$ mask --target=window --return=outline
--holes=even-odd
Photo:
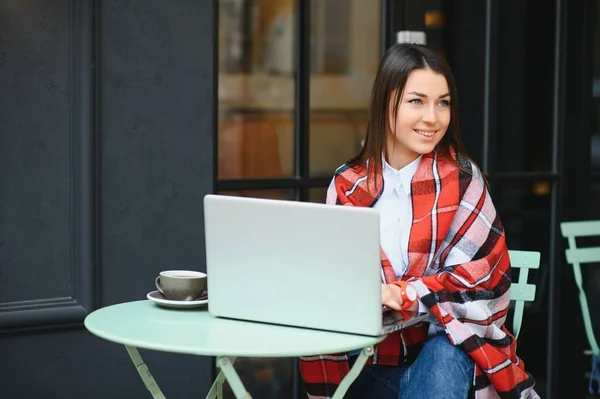
[[[217,192],[221,194],[293,200],[325,202],[325,190],[336,168],[358,152],[365,132],[366,115],[370,91],[379,61],[381,27],[379,2],[360,0],[219,0],[219,54],[217,166],[218,171]],[[295,398],[297,382],[296,359],[240,359],[234,363],[246,387],[256,398]],[[230,391],[226,396],[233,397]]]

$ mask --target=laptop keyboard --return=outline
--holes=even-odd
[[[382,322],[383,326],[390,325],[395,323],[400,320],[402,320],[402,317],[398,317],[394,316],[391,312],[387,311],[383,312],[383,316]]]

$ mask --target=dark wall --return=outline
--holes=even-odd
[[[599,53],[593,38],[595,0],[563,0],[562,11],[566,20],[563,37],[564,47],[562,60],[564,73],[563,84],[564,130],[565,134],[561,143],[561,152],[565,177],[562,182],[561,221],[592,220],[592,211],[599,208],[591,192],[590,176],[591,168],[590,140],[593,113],[592,108],[592,99],[593,55]],[[590,357],[583,354],[589,347],[583,324],[582,314],[572,266],[566,263],[563,250],[568,246],[567,240],[561,237],[558,258],[561,262],[557,282],[560,295],[558,299],[559,314],[557,322],[557,342],[569,342],[558,347],[559,356],[557,386],[558,398],[567,397],[578,391],[587,392],[588,380],[584,374],[590,371]],[[600,297],[600,291],[594,264],[582,265],[585,291],[594,317],[593,308],[597,309]],[[578,245],[591,245],[578,241]]]
[[[0,333],[2,398],[145,398],[149,396],[124,348],[91,335],[81,325],[86,315],[94,309],[125,301],[143,299],[153,288],[154,276],[162,269],[179,268],[205,270],[202,196],[214,190],[213,133],[216,128],[215,107],[216,3],[212,0],[133,0],[79,1],[75,0],[29,1],[7,0],[0,2]],[[211,377],[211,358],[140,351],[167,397],[189,397],[207,392]]]
[[[459,114],[461,135],[469,153],[480,167],[484,167],[483,162],[484,142],[483,144],[484,111],[485,51],[486,5],[484,1],[452,0],[443,2],[443,7],[449,21],[444,32],[448,61],[453,71],[459,97]]]
[[[454,73],[459,95],[461,132],[468,150],[490,179],[492,198],[506,229],[508,248],[541,251],[541,269],[529,274],[529,282],[537,285],[536,300],[526,306],[517,352],[537,381],[536,388],[542,397],[573,397],[587,391],[587,382],[583,375],[589,366],[589,358],[583,355],[586,342],[572,269],[564,260],[565,241],[557,230],[561,221],[589,219],[595,203],[590,191],[590,155],[592,59],[594,53],[593,32],[596,0],[512,0],[490,1],[450,0],[396,0],[394,31],[402,29],[426,30],[423,17],[426,11],[442,9],[446,17],[446,26],[428,34],[428,44],[447,56]],[[594,276],[588,273],[588,299],[596,297]]]

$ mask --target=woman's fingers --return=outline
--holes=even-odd
[[[396,310],[401,310],[401,308],[403,301],[402,301],[400,288],[394,284],[382,284],[382,291],[381,289],[382,296],[381,300],[383,305],[389,308]]]
[[[398,302],[394,301],[390,301],[390,302],[384,304],[384,305],[393,310],[399,311],[401,310],[401,306]]]

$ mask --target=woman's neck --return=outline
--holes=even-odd
[[[407,152],[399,151],[398,148],[394,149],[388,147],[385,154],[385,160],[393,169],[400,170],[412,162],[420,156],[418,154],[411,152]]]

